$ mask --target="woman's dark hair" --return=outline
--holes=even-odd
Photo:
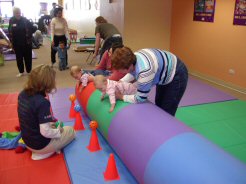
[[[122,47],[115,50],[115,51],[111,57],[112,68],[117,69],[115,70],[125,69],[129,69],[129,68],[132,64],[135,65],[136,63],[136,57],[135,55],[130,48],[126,47]]]
[[[104,17],[100,16],[96,18],[95,21],[95,22],[99,24],[102,23],[107,23],[107,21]]]
[[[57,17],[58,12],[61,11],[62,13],[63,9],[62,7],[58,7],[56,8],[55,8],[54,12],[54,16]]]
[[[119,42],[115,42],[113,43],[112,43],[111,47],[107,50],[110,50],[112,47],[112,53],[114,53],[114,52],[117,48],[121,48],[125,46],[121,43]]]

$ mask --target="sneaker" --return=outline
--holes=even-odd
[[[20,73],[16,75],[16,77],[20,77],[24,75],[24,73]]]
[[[45,154],[41,154],[32,152],[32,157],[31,155],[32,160],[41,160],[49,157],[53,155],[55,153],[53,152]]]
[[[66,66],[65,69],[69,69],[69,66]]]

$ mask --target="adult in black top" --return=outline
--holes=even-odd
[[[20,73],[16,76],[18,77],[22,76],[24,73],[24,66],[23,59],[24,57],[26,72],[29,74],[32,68],[32,35],[36,30],[36,29],[30,21],[24,17],[21,16],[21,10],[18,8],[14,8],[13,11],[13,15],[14,15],[9,21],[9,28],[8,26],[9,35],[11,43],[16,55],[17,66]]]
[[[19,94],[18,99],[18,107],[19,119],[21,127],[22,132],[21,132],[23,140],[27,146],[33,149],[39,150],[42,149],[50,143],[51,139],[52,138],[47,138],[42,135],[41,134],[39,125],[43,123],[52,122],[53,120],[50,109],[50,102],[45,98],[46,94],[42,92],[29,96],[25,90]],[[30,112],[28,113],[25,112]]]
[[[46,65],[40,65],[31,71],[27,82],[24,89],[20,93],[18,97],[18,115],[22,137],[28,149],[32,151],[32,160],[38,160],[46,158],[57,152],[73,140],[75,136],[75,131],[74,133],[73,127],[66,126],[62,127],[61,126],[55,127],[54,119],[51,113],[51,106],[49,101],[47,98],[47,94],[52,92],[56,89],[55,82],[55,72],[50,66]]]

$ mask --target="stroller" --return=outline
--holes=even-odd
[[[4,65],[4,53],[14,53],[13,49],[11,47],[11,43],[8,37],[5,33],[1,27],[0,30],[0,66]]]

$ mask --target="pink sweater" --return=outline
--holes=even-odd
[[[112,71],[111,77],[110,75],[109,78],[110,80],[119,81],[123,76],[124,78],[125,74],[123,74],[116,70],[112,69],[111,60],[111,58],[109,56],[108,51],[105,51],[103,55],[99,65],[96,69],[97,70],[107,70]]]
[[[137,90],[136,85],[131,83],[123,82],[119,82],[111,80],[108,79],[107,82],[107,87],[105,92],[102,92],[103,95],[108,94],[109,98],[111,104],[115,104],[116,103],[116,99],[115,94],[116,90],[118,90],[124,95],[131,95],[136,94]]]

